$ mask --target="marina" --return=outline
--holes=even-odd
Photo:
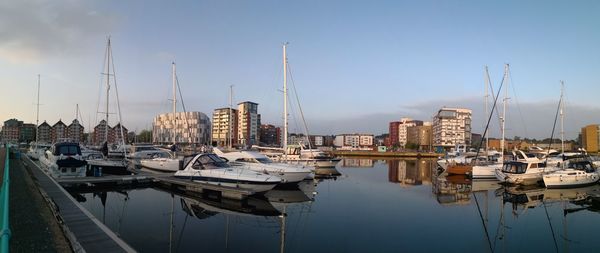
[[[140,171],[133,175],[108,175],[93,177],[53,180],[37,167],[37,163],[24,156],[22,160],[32,173],[42,190],[48,192],[58,216],[65,221],[64,228],[72,244],[93,253],[97,247],[112,247],[111,253],[117,250],[147,252],[195,252],[199,250],[214,252],[239,252],[243,251],[278,252],[332,251],[361,252],[369,251],[394,252],[399,247],[411,252],[516,251],[536,248],[535,251],[588,252],[595,248],[594,227],[600,225],[600,184],[572,189],[547,189],[541,186],[504,186],[493,180],[475,180],[459,175],[446,175],[440,172],[434,159],[388,159],[344,158],[330,176],[301,181],[296,187],[276,188],[260,195],[251,192],[227,191],[218,187],[195,189],[198,185],[183,182],[171,176]],[[428,238],[436,238],[437,244],[426,244]],[[95,244],[89,244],[85,238],[92,238]],[[74,224],[73,219],[87,222]],[[89,237],[90,230],[97,235]],[[454,245],[450,250],[448,244]]]

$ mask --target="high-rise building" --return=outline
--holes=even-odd
[[[212,118],[212,144],[219,146],[228,146],[231,140],[232,146],[236,146],[238,142],[238,110],[230,108],[219,108],[214,110]]]
[[[424,124],[420,126],[412,126],[407,128],[407,143],[409,143],[417,145],[419,150],[430,150],[432,143],[432,126],[430,122],[428,124]]]
[[[92,140],[93,144],[98,146],[101,145],[108,140],[107,138],[108,132],[108,128],[107,123],[105,120],[101,120],[98,125],[95,126]]]
[[[400,123],[399,121],[389,122],[389,132],[388,143],[386,143],[386,146],[391,147],[397,145],[399,145],[398,130],[398,128]]]
[[[433,146],[442,149],[446,149],[454,147],[458,144],[469,146],[471,145],[471,118],[472,112],[470,109],[456,108],[442,108],[433,116],[433,125],[432,129],[433,135]]]
[[[108,138],[108,143],[120,144],[121,143],[128,143],[128,132],[127,128],[126,128],[119,123],[113,127],[109,127]]]
[[[203,112],[178,112],[176,113],[167,113],[156,116],[153,121],[153,142],[160,144],[171,144],[175,143],[192,144],[209,144],[211,127],[209,118]]]
[[[238,126],[237,130],[238,132],[238,143],[243,146],[250,146],[258,143],[259,133],[258,134],[260,123],[260,114],[258,114],[258,104],[250,101],[246,101],[238,104]]]
[[[599,148],[600,142],[599,138],[600,136],[599,131],[600,133],[600,128],[598,124],[591,124],[593,125],[588,125],[582,128],[581,131],[581,142],[582,148],[584,148],[587,152],[596,153],[600,150]]]
[[[260,127],[260,136],[259,141],[261,145],[280,147],[281,145],[281,136],[282,132],[280,127],[275,127],[274,125],[266,124],[262,124]]]
[[[98,125],[95,126],[93,135],[92,140],[93,144],[98,146],[102,145],[106,140],[108,144],[113,144],[128,143],[128,130],[123,126],[119,123],[113,127],[108,126],[106,120],[101,120]]]
[[[390,142],[388,146],[392,146],[397,145],[404,148],[407,143],[407,128],[414,126],[419,126],[423,125],[423,121],[418,120],[414,120],[410,118],[402,118],[398,121],[390,122],[389,131],[389,137],[390,135],[389,142]]]

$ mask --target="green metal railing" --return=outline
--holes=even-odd
[[[0,223],[1,227],[0,242],[0,253],[9,253],[9,242],[11,235],[9,224],[9,181],[10,183],[9,174],[9,157],[10,153],[8,145],[6,148],[5,157],[4,172],[2,185],[0,189]]]

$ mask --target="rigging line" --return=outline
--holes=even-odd
[[[527,124],[523,123],[525,122],[522,111],[520,105],[515,88],[514,81],[513,83],[512,75],[510,75],[509,78],[510,78],[511,86],[513,90],[513,93],[515,97],[515,101],[518,109],[521,120],[523,122],[522,126],[523,126],[525,132],[525,136],[528,136]]]
[[[472,192],[473,197],[474,197],[478,212],[483,225],[486,236],[487,241],[491,252],[493,253],[494,251],[492,247],[492,244],[490,239],[489,234],[486,223],[483,217],[478,200],[476,195],[475,192]],[[487,195],[487,190],[486,193]]]
[[[292,83],[292,88],[293,86],[294,93],[299,109],[301,115],[307,138],[308,146],[309,149],[313,149],[312,148],[310,140],[308,127],[304,116],[302,108],[301,108],[299,99],[295,84],[293,77],[291,68],[289,65],[289,63],[286,63],[288,67],[289,68],[287,68],[290,75],[290,79]]]
[[[492,91],[495,90],[493,86],[492,80],[491,79],[489,75],[489,72],[486,72],[487,76],[487,78],[490,90]],[[496,110],[496,115],[498,119],[499,124],[499,128],[501,128],[501,118],[499,110]],[[492,92],[491,91],[492,99],[492,100],[496,100],[496,95]],[[493,114],[493,111],[489,113],[492,114]]]
[[[546,205],[544,201],[542,201],[544,208],[547,219],[551,230],[554,244],[557,253],[559,252],[559,251],[556,238],[552,224],[550,219]]]
[[[196,142],[192,140],[192,136],[191,129],[189,126],[188,118],[187,117],[187,113],[183,98],[177,74],[175,74],[175,78],[176,82],[180,97],[182,107],[184,114],[184,118],[186,127],[188,131],[189,137],[188,137],[190,141],[190,146],[193,142],[194,143]]]
[[[505,78],[506,75],[503,75],[503,77],[493,104],[492,109],[489,116],[488,117],[488,121],[485,129],[481,139],[477,147],[477,152],[475,157],[476,158],[471,161],[477,161],[484,138],[485,139],[487,132],[489,128],[489,124],[491,120],[492,116],[497,104],[497,101],[499,97],[501,91],[504,84]],[[504,155],[503,153],[502,156]]]
[[[550,144],[549,144],[547,153],[549,154],[550,152],[551,147],[554,142],[553,138],[555,130],[558,117],[562,102],[562,96],[560,97],[555,116],[550,140]],[[548,157],[546,155],[545,162],[547,165]],[[563,155],[564,157],[564,154]]]

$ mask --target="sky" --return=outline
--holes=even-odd
[[[288,42],[288,60],[298,99],[311,134],[368,133],[379,134],[388,132],[388,123],[406,117],[427,121],[442,107],[465,107],[473,110],[473,131],[481,133],[487,119],[484,112],[484,66],[488,66],[492,84],[496,90],[501,83],[505,64],[510,64],[510,77],[508,82],[507,137],[550,138],[560,93],[560,79],[565,81],[564,131],[567,138],[574,139],[583,126],[600,122],[600,15],[600,1],[308,1],[140,1],[10,0],[0,2],[0,117],[2,121],[13,118],[36,123],[37,74],[41,75],[39,122],[73,121],[78,105],[84,126],[89,129],[100,119],[102,71],[107,37],[111,38],[123,125],[134,131],[150,129],[154,115],[171,111],[171,62],[176,62],[178,77],[186,109],[212,115],[212,110],[229,105],[229,86],[233,85],[233,102],[252,101],[258,103],[263,123],[282,125],[283,90],[282,44]],[[303,132],[298,106],[294,104],[290,132]],[[499,136],[497,116],[492,119],[490,136]],[[115,112],[116,96],[112,92],[110,112]],[[116,122],[116,112],[109,121]],[[290,103],[298,104],[293,96]]]

